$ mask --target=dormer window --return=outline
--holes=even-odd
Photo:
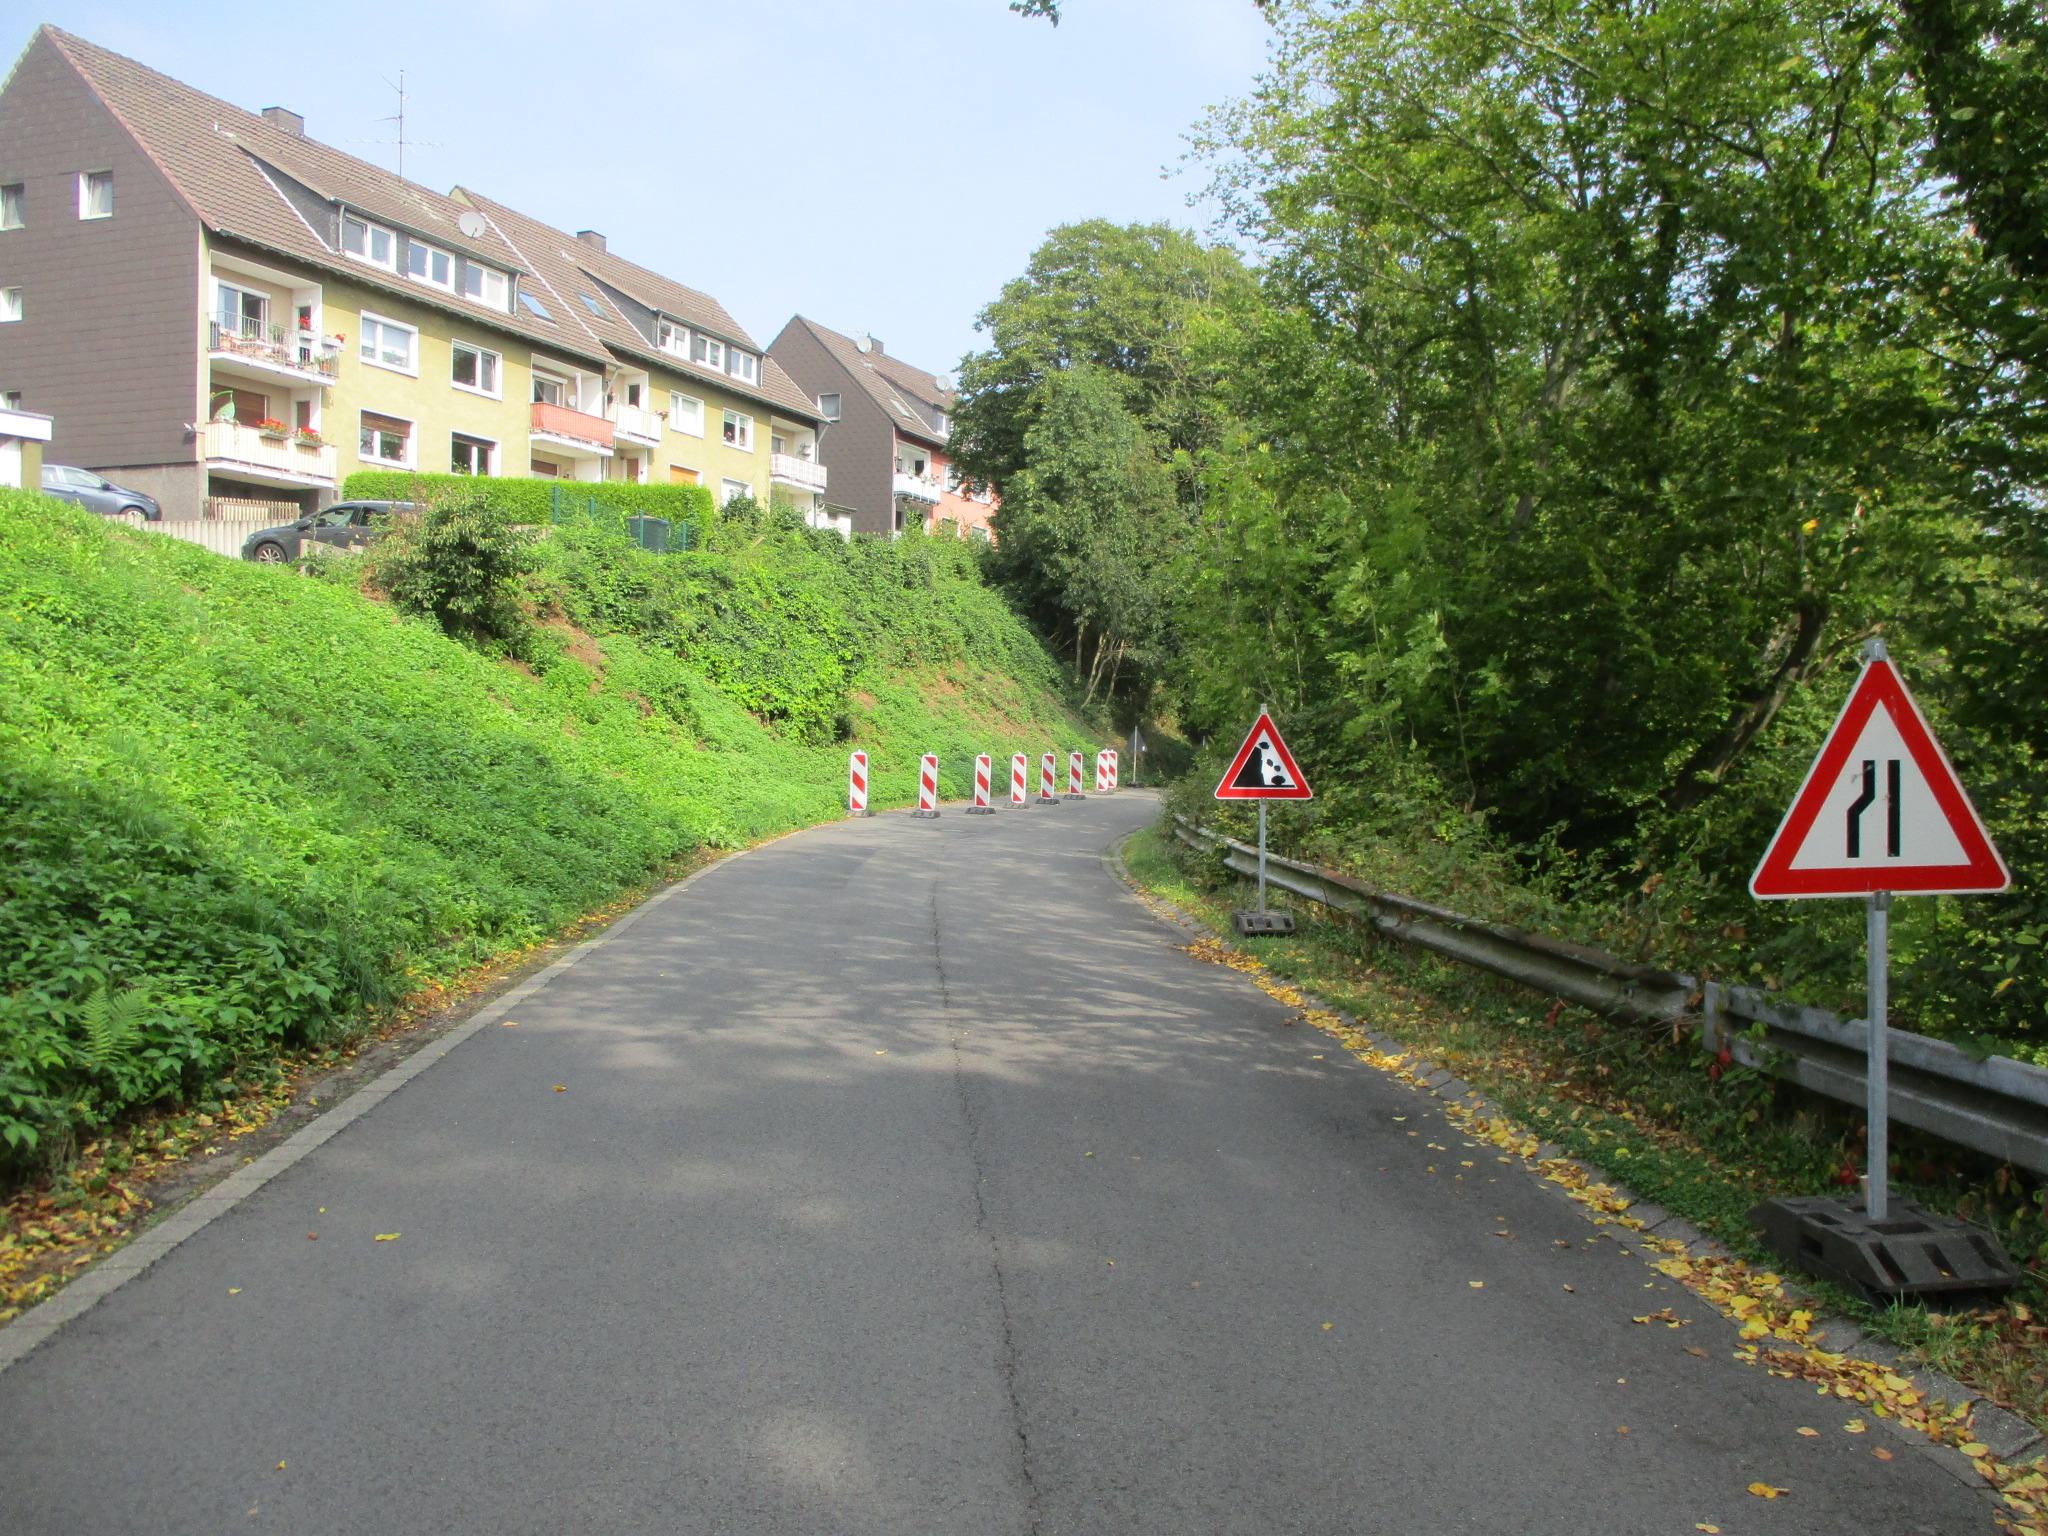
[[[464,259],[459,265],[459,289],[462,294],[492,308],[502,311],[509,308],[509,281],[506,274]]]
[[[406,270],[411,277],[435,287],[452,292],[455,286],[455,259],[451,253],[409,238],[405,246]]]
[[[657,321],[656,331],[658,344],[661,349],[678,357],[690,357],[691,336],[687,330],[673,325],[666,321]]]
[[[732,376],[749,383],[757,382],[758,373],[758,359],[756,355],[734,348],[728,348],[726,372]]]
[[[345,252],[373,264],[395,270],[397,241],[394,232],[345,212],[341,220],[341,244]]]
[[[720,341],[701,335],[694,335],[691,340],[691,359],[712,369],[722,371],[724,367],[724,347]]]

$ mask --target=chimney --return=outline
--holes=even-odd
[[[593,230],[583,230],[577,232],[576,237],[579,241],[599,252],[606,252],[607,244],[605,236]]]
[[[263,109],[261,115],[267,122],[289,134],[300,137],[304,137],[304,119],[302,115],[280,106],[271,106]]]

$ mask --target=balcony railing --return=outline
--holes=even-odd
[[[661,439],[662,423],[660,417],[648,410],[621,402],[613,405],[613,421],[617,434],[648,444],[658,444]]]
[[[614,441],[614,424],[606,419],[567,407],[536,401],[531,406],[531,432],[551,437],[567,439],[609,449]]]
[[[289,433],[281,436],[244,423],[217,420],[206,423],[203,430],[204,457],[209,461],[224,461],[268,471],[302,481],[333,484],[336,474],[336,449],[330,444],[309,441]]]
[[[940,499],[941,490],[939,481],[930,475],[916,475],[898,471],[893,478],[894,496],[935,503]]]
[[[822,465],[793,455],[770,453],[771,480],[820,493],[825,491],[827,483],[827,469]]]
[[[216,319],[209,322],[209,352],[217,356],[235,357],[330,380],[337,376],[340,351],[332,339],[252,320],[228,321]]]

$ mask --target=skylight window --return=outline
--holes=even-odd
[[[606,317],[606,312],[598,300],[589,294],[579,293],[578,297],[587,310],[594,316],[601,319]]]
[[[520,304],[533,315],[552,324],[552,317],[535,295],[522,289],[518,294]]]

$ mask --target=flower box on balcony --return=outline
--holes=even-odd
[[[319,433],[313,431],[301,429],[293,432],[290,439],[295,445],[305,448],[316,449],[324,445],[324,440]]]

